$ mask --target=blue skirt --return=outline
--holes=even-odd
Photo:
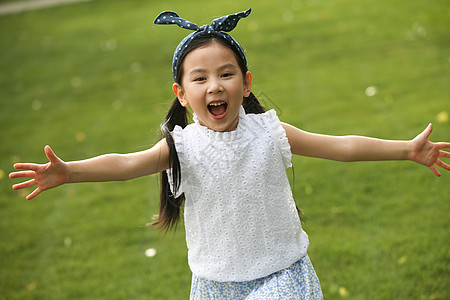
[[[304,257],[288,268],[282,270],[265,277],[250,281],[240,282],[221,282],[204,279],[193,275],[192,280],[190,300],[205,300],[209,299],[220,300],[224,300],[228,299],[233,300],[267,300],[274,299],[272,300],[323,299],[323,297],[319,281],[309,258],[307,254]]]

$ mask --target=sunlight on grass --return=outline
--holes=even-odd
[[[78,132],[75,134],[75,138],[77,142],[81,142],[80,143],[85,141],[86,139],[86,134],[83,132]]]
[[[403,255],[405,256],[401,256],[398,260],[398,264],[401,265],[406,263],[407,261],[407,256]]]
[[[372,97],[376,95],[377,93],[377,88],[373,86],[369,86],[371,87],[366,88],[365,93],[367,96]]]
[[[438,123],[448,123],[449,119],[449,116],[447,111],[441,111],[441,112],[437,114],[436,119]]]
[[[339,295],[342,297],[347,297],[349,293],[348,292],[346,288],[344,287],[340,287],[339,290]]]
[[[145,251],[145,256],[148,257],[154,257],[157,253],[156,249],[152,248],[150,248]]]

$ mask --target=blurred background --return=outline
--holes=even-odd
[[[153,20],[160,11],[174,10],[182,17],[200,25],[210,23],[214,18],[252,8],[252,14],[240,22],[232,34],[245,48],[254,83],[253,91],[268,108],[275,108],[282,120],[309,131],[336,135],[355,134],[392,139],[412,139],[430,123],[434,123],[433,141],[450,141],[450,7],[446,1],[406,1],[308,0],[250,1],[95,0],[84,2],[0,15],[0,299],[188,299],[191,274],[188,267],[183,225],[166,235],[145,226],[158,211],[158,175],[125,182],[68,185],[49,191],[30,201],[23,199],[31,190],[16,192],[10,186],[19,181],[7,178],[14,162],[47,162],[42,148],[48,144],[66,162],[112,152],[122,153],[144,150],[158,141],[160,123],[173,100],[171,66],[172,53],[176,45],[189,32],[176,26],[152,26]],[[321,282],[325,299],[450,299],[450,263],[449,236],[450,173],[438,178],[424,167],[408,162],[341,163],[295,156],[293,170],[288,170],[297,203],[302,210],[303,225],[310,237],[309,254]],[[12,2],[0,0],[0,7]]]

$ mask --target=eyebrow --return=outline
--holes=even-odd
[[[238,67],[233,64],[229,63],[228,63],[219,67],[218,70],[221,70],[229,68],[236,69],[238,69]],[[192,70],[188,73],[190,74],[205,73],[206,71],[206,69],[198,68],[196,68]]]

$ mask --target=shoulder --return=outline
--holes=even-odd
[[[251,124],[252,132],[259,132],[259,136],[263,138],[264,141],[268,143],[268,145],[277,145],[277,148],[283,159],[284,166],[287,168],[291,166],[291,159],[292,155],[288,137],[283,125],[279,119],[275,110],[272,109],[264,113],[258,114],[248,114],[249,119]]]
[[[251,125],[256,130],[260,129],[268,133],[278,129],[280,129],[281,122],[280,121],[275,110],[271,108],[271,110],[258,114],[253,114],[251,113],[246,115],[246,118]]]
[[[246,114],[246,117],[257,120],[279,120],[276,112],[275,109],[271,109],[267,111],[262,113],[250,113]]]
[[[175,126],[172,132],[172,136],[175,138],[177,137],[181,137],[187,134],[191,133],[195,130],[195,126],[196,127],[194,123],[191,123],[184,127],[184,128],[178,125]]]
[[[194,131],[195,131],[195,127],[194,124],[190,124],[185,127],[184,128],[178,125],[176,125],[171,133],[174,141],[176,152],[180,155],[181,155],[185,152],[184,150],[186,146],[192,138],[196,135]]]

